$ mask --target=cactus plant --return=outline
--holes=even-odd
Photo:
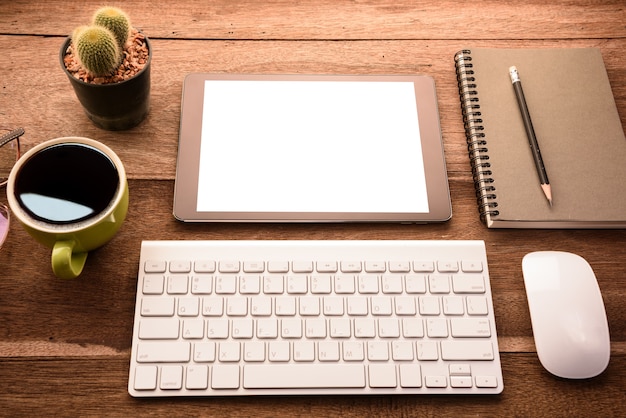
[[[126,42],[127,42],[130,32],[131,25],[128,16],[121,9],[113,7],[102,7],[95,12],[92,19],[92,24],[102,26],[110,30],[114,35],[120,48],[123,49]]]
[[[127,15],[119,9],[110,7],[99,8],[93,15],[89,26],[82,26],[74,30],[73,34],[66,39],[60,50],[60,62],[86,114],[98,127],[109,130],[120,130],[132,128],[141,122],[148,115],[150,99],[150,72],[152,52],[149,40],[140,30],[131,26]]]
[[[115,71],[120,64],[122,55],[114,36],[111,31],[101,26],[93,25],[80,27],[75,30],[72,36],[73,43],[78,60],[87,71],[95,76],[102,76],[109,75]]]

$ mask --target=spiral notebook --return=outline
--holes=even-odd
[[[470,162],[472,167],[480,218],[489,228],[626,228],[626,140],[600,50],[595,48],[566,49],[466,49],[455,54],[455,63]],[[553,206],[549,204],[542,191],[508,70],[512,66],[516,66],[520,74],[528,107],[552,190]]]

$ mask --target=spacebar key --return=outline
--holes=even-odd
[[[365,373],[364,366],[359,364],[325,364],[306,365],[292,364],[286,365],[275,364],[271,365],[244,365],[244,387],[249,389],[274,388],[365,388]]]

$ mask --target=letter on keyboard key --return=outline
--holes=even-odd
[[[365,367],[360,364],[274,364],[270,365],[245,365],[243,386],[248,389],[259,388],[365,388]]]
[[[441,348],[442,358],[445,360],[457,361],[462,360],[466,361],[473,360],[493,360],[494,358],[493,347],[491,341],[487,340],[483,341],[441,341]]]
[[[179,362],[188,362],[190,359],[190,344],[186,342],[140,342],[137,346],[137,362],[142,363],[156,363]]]

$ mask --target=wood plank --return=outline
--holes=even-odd
[[[447,223],[428,225],[365,224],[334,224],[321,226],[317,224],[185,224],[172,218],[173,181],[131,180],[129,214],[121,230],[109,244],[90,254],[85,270],[78,280],[62,281],[53,276],[50,266],[50,250],[33,241],[15,221],[12,225],[8,239],[0,254],[0,264],[3,268],[3,278],[0,282],[0,294],[4,298],[0,310],[12,314],[3,316],[3,327],[9,331],[2,340],[19,345],[0,345],[0,357],[11,357],[22,352],[48,350],[53,356],[83,353],[77,346],[89,347],[84,353],[98,353],[125,352],[130,349],[134,311],[140,244],[142,239],[275,239],[480,239],[486,240],[497,330],[500,338],[528,337],[532,334],[521,269],[521,256],[531,251],[556,249],[581,253],[593,266],[603,293],[613,342],[626,343],[625,307],[623,303],[623,290],[626,286],[623,265],[615,260],[615,252],[605,248],[626,248],[626,230],[598,231],[555,231],[543,230],[489,231],[479,222],[471,182],[454,180],[451,184],[454,218]],[[41,319],[33,322],[33,315]]]
[[[579,416],[582,412],[584,416],[621,416],[626,407],[622,383],[626,377],[626,357],[613,358],[606,372],[596,379],[576,381],[556,378],[543,369],[533,354],[518,353],[502,355],[502,365],[505,378],[503,394],[498,396],[465,396],[461,397],[421,396],[328,396],[280,397],[278,403],[276,397],[226,397],[174,399],[170,398],[143,400],[131,398],[126,391],[128,376],[128,360],[119,357],[109,358],[74,358],[38,361],[0,360],[0,374],[3,380],[3,389],[0,393],[0,403],[6,416],[39,415],[67,416],[69,411],[80,411],[80,415],[99,416],[108,405],[107,415],[119,416],[206,415],[209,407],[211,416],[244,416],[273,417],[277,415],[302,416],[338,416],[359,418],[363,416],[394,417],[399,415],[452,416],[488,415],[493,416]]]
[[[469,3],[455,1],[397,0],[389,4],[379,1],[322,0],[297,2],[286,0],[242,0],[235,2],[208,2],[201,0],[178,2],[159,0],[148,2],[135,0],[123,2],[123,7],[136,25],[152,38],[205,39],[289,39],[293,40],[398,39],[510,39],[579,39],[622,38],[626,36],[626,11],[622,0],[598,1],[588,0],[572,1],[566,0],[552,1],[536,0],[520,2],[500,2],[488,0],[475,0]],[[2,2],[0,6],[0,33],[11,33],[25,35],[69,35],[76,26],[87,24],[94,10],[102,4],[99,0],[83,1],[77,12],[67,13],[67,2],[58,0],[34,3],[28,0]]]
[[[486,47],[600,47],[603,55],[623,126],[626,126],[626,64],[622,56],[626,48],[626,38],[609,40],[537,41],[374,41],[315,42],[270,41],[264,42],[236,41],[153,40],[154,55],[152,71],[151,110],[146,120],[137,128],[121,132],[109,132],[98,129],[85,116],[60,66],[58,55],[63,38],[19,37],[20,45],[15,43],[16,37],[0,36],[0,49],[12,57],[12,66],[0,66],[0,78],[2,82],[3,124],[25,127],[24,144],[28,147],[51,138],[76,135],[100,140],[114,149],[125,164],[130,178],[150,178],[173,179],[175,174],[182,85],[185,76],[192,72],[351,74],[424,74],[434,77],[437,87],[444,144],[450,178],[470,179],[453,58],[455,52],[467,46]],[[33,49],[45,57],[34,71],[30,56]]]

